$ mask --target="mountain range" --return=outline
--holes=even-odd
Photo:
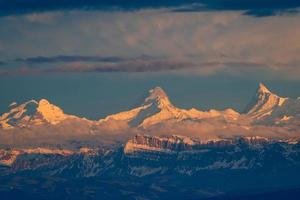
[[[166,134],[166,133],[200,137],[210,139],[235,135],[254,135],[278,137],[300,137],[298,129],[300,122],[300,98],[293,99],[286,97],[281,97],[273,93],[263,85],[261,82],[255,94],[245,113],[240,113],[230,108],[221,111],[212,109],[208,111],[202,111],[194,108],[188,109],[182,109],[174,106],[167,95],[162,88],[158,87],[154,88],[149,91],[149,95],[140,106],[130,110],[110,115],[102,119],[96,120],[90,120],[67,114],[59,107],[44,99],[38,101],[32,100],[21,104],[13,103],[9,106],[9,111],[3,114],[0,118],[0,136],[9,134],[13,135],[17,132],[26,132],[35,133],[41,135],[46,134],[50,131],[62,135],[79,135],[83,136],[98,135],[105,136],[115,134],[119,135],[130,132],[147,132],[150,134]]]
[[[261,83],[257,90],[245,113],[239,113],[230,108],[222,111],[215,110],[203,111],[195,109],[181,109],[174,106],[162,88],[157,87],[149,91],[149,95],[138,108],[111,115],[99,120],[90,120],[67,114],[60,108],[43,99],[39,101],[32,100],[21,104],[13,103],[9,106],[9,110],[0,117],[0,184],[0,196],[4,199],[50,199],[201,199],[205,200],[222,199],[280,199],[280,194],[289,195],[289,199],[297,199],[300,189],[300,144],[299,140],[300,100],[275,95]]]

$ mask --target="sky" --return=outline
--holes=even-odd
[[[147,91],[153,87],[160,86],[164,88],[176,106],[187,108],[195,107],[204,110],[212,108],[222,109],[230,107],[242,112],[251,99],[259,82],[263,82],[273,91],[283,96],[296,97],[300,96],[300,19],[300,1],[296,0],[158,0],[121,0],[117,1],[95,0],[46,0],[42,2],[38,0],[0,0],[0,113],[4,112],[12,101],[22,102],[33,98],[37,99],[45,98],[61,107],[68,113],[80,115],[91,119],[95,119],[139,105],[147,95]]]

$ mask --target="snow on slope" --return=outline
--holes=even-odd
[[[294,99],[287,98],[285,97],[281,97],[273,93],[264,85],[260,83],[256,93],[255,97],[250,105],[251,105],[246,115],[252,119],[257,122],[272,123],[278,124],[283,122],[285,123],[294,118],[299,117],[300,113],[300,98]]]
[[[16,160],[18,156],[25,154],[31,154],[50,155],[61,155],[66,156],[74,154],[76,152],[66,149],[58,149],[40,148],[29,148],[27,149],[10,149],[6,150],[4,149],[0,149],[0,165],[11,166]]]
[[[165,122],[169,120],[174,120],[180,122],[187,119],[196,120],[207,118],[222,117],[228,119],[235,120],[239,117],[239,113],[238,113],[232,109],[228,109],[224,111],[211,110],[207,112],[200,111],[193,108],[189,110],[177,108],[170,101],[166,93],[159,87],[150,90],[149,95],[141,106],[128,111],[123,112],[108,116],[104,119],[100,120],[100,123],[105,122],[110,120],[114,120],[127,121],[130,126],[137,127],[137,126],[141,127],[146,128],[159,123]]]
[[[230,146],[242,143],[250,145],[254,147],[256,146],[263,145],[269,143],[279,142],[289,144],[296,144],[299,140],[295,139],[293,142],[289,140],[284,140],[270,139],[265,137],[257,136],[238,136],[230,138],[222,138],[220,137],[215,139],[209,140],[204,140],[197,138],[193,138],[185,136],[177,135],[169,135],[153,136],[149,135],[139,134],[128,140],[124,147],[124,154],[132,154],[136,152],[155,152],[172,153],[181,151],[188,152],[200,152],[204,150],[209,147],[217,147],[221,148],[226,146]]]
[[[289,98],[283,98],[276,95],[271,92],[261,83],[260,83],[255,96],[253,104],[247,114],[252,118],[259,119],[272,114],[273,110],[283,105],[288,99]]]
[[[9,111],[0,116],[0,128],[5,129],[11,129],[15,127],[21,128],[28,127],[43,127],[38,132],[47,132],[49,125],[54,125],[51,127],[60,127],[60,132],[68,132],[74,135],[74,132],[79,133],[103,133],[109,131],[113,128],[126,132],[122,129],[130,127],[134,128],[136,127],[153,131],[159,128],[169,129],[173,127],[182,127],[186,129],[184,131],[193,124],[193,129],[190,131],[197,130],[205,131],[208,133],[222,133],[227,130],[239,132],[245,132],[245,126],[248,132],[257,124],[262,125],[266,127],[271,125],[275,127],[283,126],[293,128],[293,130],[297,130],[300,124],[300,98],[294,99],[284,98],[274,94],[262,84],[260,84],[251,106],[246,114],[240,114],[232,109],[227,109],[223,111],[213,110],[205,111],[201,111],[194,108],[190,109],[182,109],[174,106],[167,95],[162,88],[157,87],[149,91],[149,95],[140,106],[131,110],[107,116],[107,117],[98,121],[92,121],[74,116],[65,114],[63,110],[44,99],[37,101],[33,100],[20,104],[13,102],[9,107]],[[52,132],[57,132],[57,130],[52,130]],[[182,134],[174,132],[173,134]]]
[[[0,126],[4,129],[10,129],[14,127],[26,127],[30,125],[32,126],[36,126],[40,125],[47,124],[55,125],[65,120],[70,119],[75,119],[78,117],[74,116],[65,114],[60,108],[50,103],[46,99],[42,99],[38,102],[35,100],[31,100],[22,104],[18,105],[15,102],[10,105],[10,110],[6,113],[3,114],[0,118]]]
[[[126,144],[124,148],[124,153],[127,154],[135,152],[136,150],[141,151],[153,151],[170,152],[179,148],[186,149],[195,144],[195,143],[191,138],[184,136],[175,135],[169,136],[158,136],[140,135],[136,135],[136,136],[129,140]]]

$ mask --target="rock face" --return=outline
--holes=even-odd
[[[267,138],[257,136],[241,137],[237,137],[229,139],[223,139],[221,138],[212,140],[208,140],[202,141],[198,139],[194,139],[184,136],[175,135],[165,136],[136,135],[135,137],[129,140],[126,144],[124,148],[124,153],[129,154],[137,152],[144,152],[148,151],[172,153],[176,152],[176,153],[184,151],[186,152],[193,151],[202,150],[205,148],[219,148],[228,147],[236,145],[244,144],[252,146],[259,145],[263,145],[272,143],[273,141]],[[287,143],[292,143],[292,141],[283,141]]]
[[[16,170],[21,169],[23,170],[30,169],[32,170],[39,167],[40,166],[50,164],[53,160],[57,161],[59,157],[62,157],[69,156],[76,153],[75,152],[70,150],[65,149],[59,149],[39,148],[30,148],[26,149],[1,149],[0,152],[0,165],[9,166]]]
[[[127,142],[125,146],[124,151],[126,154],[131,153],[137,151],[143,151],[141,150],[148,151],[146,150],[155,151],[166,151],[164,152],[187,150],[191,150],[195,143],[194,141],[187,137],[181,136],[175,136],[177,135],[160,137],[154,136],[140,135],[136,135],[135,137]]]
[[[285,187],[300,184],[300,146],[298,141],[277,141],[255,136],[251,137],[242,137],[231,139],[223,139],[202,142],[198,140],[178,135],[162,136],[137,135],[125,143],[115,146],[100,147],[93,149],[84,147],[76,150],[53,149],[43,148],[21,149],[8,149],[0,151],[0,182],[6,185],[18,186],[18,190],[34,196],[30,199],[46,199],[53,194],[61,192],[61,188],[67,188],[67,195],[75,194],[76,198],[102,199],[104,194],[110,195],[103,199],[135,199],[136,195],[141,195],[140,190],[145,191],[145,195],[154,199],[167,199],[176,191],[176,195],[182,195],[179,199],[186,197],[209,198],[210,194],[219,195],[232,191],[258,189],[273,187]],[[11,192],[9,187],[5,188],[0,186],[0,192]],[[44,177],[48,177],[46,183],[45,182]],[[37,194],[43,195],[37,197]],[[230,180],[230,184],[226,184]]]
[[[104,163],[100,165],[106,167],[114,167],[118,166],[116,170],[126,170],[128,168],[127,164],[134,164],[138,159],[145,160],[156,158],[155,164],[167,165],[165,162],[172,158],[175,165],[187,165],[182,161],[191,162],[198,167],[189,166],[190,170],[199,170],[199,165],[202,170],[216,168],[219,162],[221,168],[227,168],[231,169],[233,163],[241,162],[241,158],[245,162],[243,166],[250,169],[255,165],[263,165],[265,158],[261,157],[267,151],[274,154],[271,150],[279,152],[281,156],[284,156],[287,160],[297,158],[294,162],[300,164],[297,156],[300,151],[298,141],[278,141],[256,136],[252,137],[241,137],[230,139],[221,139],[203,142],[203,141],[179,135],[162,136],[136,135],[125,143],[124,146],[95,149],[83,148],[76,150],[40,148],[20,149],[4,149],[0,151],[0,165],[11,167],[15,170],[31,170],[36,169],[42,166],[55,166],[59,168],[63,167],[66,169],[72,166],[65,166],[65,161],[70,162],[75,158],[79,163],[81,158],[88,159],[93,158],[93,166],[100,166],[99,161]],[[254,157],[260,153],[260,158]],[[143,165],[147,163],[137,162]],[[163,166],[168,168],[172,166]]]

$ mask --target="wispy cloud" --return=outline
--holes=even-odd
[[[264,63],[244,61],[219,61],[217,60],[208,62],[199,60],[194,60],[190,56],[179,58],[171,57],[165,58],[131,59],[114,62],[84,62],[80,61],[74,62],[47,63],[39,64],[24,64],[17,67],[0,67],[0,76],[23,76],[30,75],[49,74],[47,75],[70,73],[133,73],[137,75],[137,72],[141,74],[150,72],[153,73],[173,73],[184,75],[191,75],[206,76],[223,75],[231,77],[252,78],[262,80],[272,79],[291,80],[299,80],[300,68],[292,64],[284,64],[280,63],[276,65],[269,65]]]
[[[163,72],[172,71],[182,73],[189,73],[203,75],[211,75],[217,73],[227,73],[236,75],[248,72],[263,70],[268,67],[260,63],[250,62],[220,61],[217,60],[213,61],[202,61],[198,59],[195,59],[193,55],[189,55],[180,57],[155,57],[144,55],[136,57],[110,57],[88,56],[64,56],[45,57],[39,57],[19,58],[14,61],[20,63],[21,63],[20,67],[8,68],[0,70],[0,75],[24,75],[29,74],[52,73],[103,73],[126,72],[134,72],[138,73],[147,72]]]
[[[50,63],[69,62],[118,62],[123,61],[129,59],[127,58],[112,56],[90,56],[70,55],[60,55],[58,56],[49,56],[51,57],[44,56],[40,56],[24,58],[17,58],[13,61],[22,62],[24,62],[34,64],[34,63],[38,64],[43,63]]]
[[[9,68],[1,69],[0,74],[5,75],[21,74],[50,73],[82,72],[99,72],[97,73],[106,72],[152,72],[165,71],[185,69],[196,67],[195,63],[186,59],[180,59],[146,56],[148,55],[143,55],[136,57],[116,57],[110,56],[106,57],[98,56],[69,56],[71,55],[66,56],[60,55],[62,56],[44,57],[46,56],[41,57],[41,56],[25,58],[18,58],[13,61],[21,63],[20,67]],[[32,66],[30,67],[23,67],[25,66]]]

